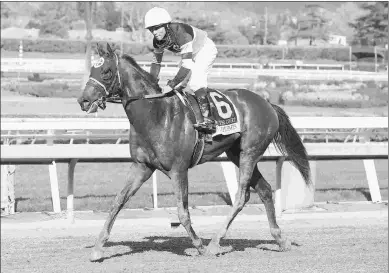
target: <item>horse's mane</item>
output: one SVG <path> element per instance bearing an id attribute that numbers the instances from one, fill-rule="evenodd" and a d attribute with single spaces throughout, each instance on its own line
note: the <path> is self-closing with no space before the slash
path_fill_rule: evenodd
<path id="1" fill-rule="evenodd" d="M 130 56 L 126 54 L 123 54 L 121 57 L 131 64 L 130 65 L 134 67 L 149 84 L 157 90 L 160 91 L 161 89 L 158 84 L 157 82 L 152 75 L 140 67 L 134 59 Z"/>

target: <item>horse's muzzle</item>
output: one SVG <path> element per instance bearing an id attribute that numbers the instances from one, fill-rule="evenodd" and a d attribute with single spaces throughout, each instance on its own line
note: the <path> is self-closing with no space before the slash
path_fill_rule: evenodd
<path id="1" fill-rule="evenodd" d="M 81 97 L 77 100 L 81 107 L 81 110 L 87 112 L 88 114 L 97 112 L 99 108 L 103 110 L 105 110 L 106 107 L 105 98 L 101 98 L 92 102 L 92 103 L 89 101 Z"/>
<path id="2" fill-rule="evenodd" d="M 77 101 L 80 106 L 82 111 L 87 111 L 87 110 L 90 106 L 90 102 L 81 97 L 80 96 L 77 100 Z"/>

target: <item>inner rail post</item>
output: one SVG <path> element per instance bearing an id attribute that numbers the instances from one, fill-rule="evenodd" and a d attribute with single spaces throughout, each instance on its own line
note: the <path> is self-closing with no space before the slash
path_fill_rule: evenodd
<path id="1" fill-rule="evenodd" d="M 70 223 L 74 223 L 74 173 L 75 167 L 78 161 L 78 159 L 71 159 L 68 165 L 68 179 L 67 198 L 67 219 L 68 219 Z"/>
<path id="2" fill-rule="evenodd" d="M 281 182 L 282 174 L 282 167 L 285 160 L 285 157 L 281 157 L 277 159 L 276 166 L 276 182 L 275 199 L 274 197 L 275 203 L 275 210 L 276 216 L 281 216 L 282 212 L 282 201 L 281 194 L 282 180 Z"/>
<path id="3" fill-rule="evenodd" d="M 152 176 L 153 188 L 153 208 L 156 209 L 158 208 L 158 199 L 157 194 L 158 196 L 157 187 L 157 173 L 155 170 Z"/>

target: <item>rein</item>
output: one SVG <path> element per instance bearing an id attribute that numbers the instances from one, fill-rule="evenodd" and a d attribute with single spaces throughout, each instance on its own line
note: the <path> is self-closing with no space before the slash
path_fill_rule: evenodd
<path id="1" fill-rule="evenodd" d="M 110 91 L 111 91 L 116 83 L 117 79 L 119 83 L 119 89 L 123 89 L 121 87 L 121 80 L 119 70 L 119 60 L 117 55 L 115 53 L 117 71 L 116 76 L 111 84 L 109 88 L 109 90 L 107 90 L 106 86 L 96 79 L 92 77 L 89 77 L 89 84 L 95 84 L 99 86 L 105 91 L 106 97 L 103 96 L 92 103 L 92 106 L 95 105 L 102 109 L 105 109 L 105 102 L 114 103 L 122 103 L 122 100 L 117 94 L 111 95 Z M 130 96 L 127 99 L 126 107 L 129 103 L 130 103 L 137 100 L 146 99 L 150 99 L 159 98 L 163 97 L 167 95 L 167 93 L 161 93 L 159 94 L 150 94 L 146 95 Z M 173 91 L 177 93 L 177 92 L 178 91 L 174 90 Z M 92 107 L 89 108 L 92 109 Z"/>

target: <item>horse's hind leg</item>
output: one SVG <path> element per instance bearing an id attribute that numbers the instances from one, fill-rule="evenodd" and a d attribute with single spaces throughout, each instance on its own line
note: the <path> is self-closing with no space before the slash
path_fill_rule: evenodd
<path id="1" fill-rule="evenodd" d="M 253 169 L 257 161 L 252 159 L 253 156 L 246 154 L 243 151 L 240 156 L 239 173 L 239 180 L 238 191 L 236 195 L 235 202 L 226 220 L 223 224 L 221 229 L 211 241 L 207 248 L 207 253 L 214 255 L 218 254 L 220 250 L 220 241 L 226 234 L 229 227 L 237 215 L 243 208 L 245 204 L 249 201 L 250 195 L 249 189 L 251 176 L 252 176 Z M 229 152 L 227 152 L 228 157 L 231 159 Z"/>
<path id="2" fill-rule="evenodd" d="M 290 250 L 291 246 L 290 241 L 281 235 L 281 231 L 279 227 L 276 222 L 274 203 L 272 197 L 272 190 L 270 185 L 264 178 L 259 171 L 257 166 L 253 172 L 250 184 L 251 187 L 256 190 L 256 191 L 264 204 L 267 214 L 271 235 L 274 237 L 280 248 L 280 251 L 285 251 Z"/>
<path id="3" fill-rule="evenodd" d="M 269 223 L 271 235 L 272 234 L 279 246 L 281 251 L 289 250 L 291 246 L 290 241 L 281 235 L 281 231 L 276 221 L 275 211 L 274 204 L 272 198 L 272 192 L 270 184 L 267 182 L 259 171 L 256 162 L 250 179 L 249 185 L 256 190 L 265 206 Z M 226 152 L 228 157 L 236 166 L 240 167 L 239 147 L 235 145 L 232 149 Z M 219 234 L 213 239 L 214 243 L 224 237 L 229 225 L 228 225 L 224 232 Z M 248 196 L 245 201 L 248 202 L 249 198 L 249 192 L 247 192 Z M 215 243 L 213 246 L 215 252 L 217 246 Z M 238 191 L 237 196 L 242 196 Z M 237 198 L 235 203 L 239 203 Z M 231 223 L 233 219 L 231 219 Z"/>
<path id="4" fill-rule="evenodd" d="M 113 204 L 103 228 L 100 233 L 95 243 L 91 256 L 91 261 L 96 261 L 101 259 L 103 254 L 103 247 L 108 239 L 115 220 L 118 214 L 125 204 L 137 191 L 146 180 L 150 177 L 154 170 L 151 169 L 144 164 L 138 163 L 131 163 L 130 173 L 128 175 L 126 184 L 122 191 L 118 193 Z"/>

